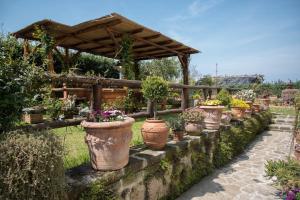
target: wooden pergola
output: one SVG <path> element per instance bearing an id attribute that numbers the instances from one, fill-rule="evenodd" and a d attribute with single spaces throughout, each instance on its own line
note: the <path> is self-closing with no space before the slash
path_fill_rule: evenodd
<path id="1" fill-rule="evenodd" d="M 76 56 L 82 52 L 85 52 L 110 58 L 119 59 L 120 44 L 124 35 L 128 35 L 133 40 L 133 44 L 132 48 L 133 58 L 135 62 L 142 60 L 153 59 L 157 59 L 167 57 L 177 56 L 182 66 L 183 82 L 184 85 L 189 85 L 188 72 L 189 58 L 191 54 L 199 53 L 199 51 L 183 44 L 160 33 L 143 26 L 116 13 L 113 13 L 97 19 L 88 21 L 72 26 L 63 24 L 47 19 L 36 22 L 12 34 L 18 38 L 22 38 L 26 40 L 36 40 L 33 35 L 36 26 L 42 27 L 50 36 L 54 38 L 55 46 L 54 50 L 61 54 L 61 53 L 57 48 L 57 46 L 65 48 L 64 60 L 68 63 L 70 62 L 69 49 L 77 50 Z M 184 102 L 183 108 L 188 108 L 188 88 L 184 88 L 183 93 Z M 49 72 L 54 72 L 53 62 L 49 62 L 48 68 Z M 48 56 L 51 60 L 53 51 L 51 51 Z M 136 68 L 135 73 L 140 72 Z M 26 48 L 24 48 L 24 52 L 26 52 Z M 139 77 L 137 73 L 135 77 Z"/>

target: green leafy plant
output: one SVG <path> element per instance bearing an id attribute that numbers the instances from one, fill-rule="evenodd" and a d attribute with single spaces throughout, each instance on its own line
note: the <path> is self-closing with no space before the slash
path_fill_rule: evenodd
<path id="1" fill-rule="evenodd" d="M 204 118 L 204 116 L 202 112 L 198 110 L 191 108 L 190 109 L 186 109 L 181 115 L 181 118 L 183 118 L 185 122 L 188 122 L 201 124 L 203 122 Z"/>
<path id="2" fill-rule="evenodd" d="M 54 120 L 58 120 L 63 113 L 64 102 L 59 99 L 52 98 L 48 98 L 44 100 L 44 105 L 45 105 L 47 109 L 46 110 L 47 116 L 48 114 L 50 118 Z"/>
<path id="3" fill-rule="evenodd" d="M 299 195 L 300 191 L 300 165 L 298 161 L 291 159 L 286 160 L 276 160 L 278 161 L 272 160 L 268 160 L 266 164 L 265 165 L 265 169 L 267 176 L 267 177 L 272 178 L 273 176 L 277 177 L 276 181 L 275 182 L 282 188 L 282 192 L 286 194 L 288 196 L 291 192 L 296 194 L 298 193 Z"/>
<path id="4" fill-rule="evenodd" d="M 250 107 L 246 102 L 240 99 L 233 98 L 231 102 L 230 101 L 230 106 L 233 107 L 237 107 L 247 109 L 251 108 Z"/>
<path id="5" fill-rule="evenodd" d="M 134 68 L 134 63 L 132 53 L 132 48 L 133 42 L 132 38 L 129 37 L 129 35 L 124 35 L 121 42 L 120 56 L 120 60 L 122 68 L 123 69 L 121 69 L 125 79 L 132 80 L 134 79 L 134 71 L 133 66 Z"/>
<path id="6" fill-rule="evenodd" d="M 229 106 L 232 99 L 232 98 L 229 92 L 227 91 L 229 90 L 223 89 L 217 94 L 216 99 L 220 101 L 221 101 L 221 105 L 225 106 Z"/>
<path id="7" fill-rule="evenodd" d="M 223 103 L 219 100 L 205 100 L 207 101 L 203 102 L 203 105 L 206 106 L 217 106 L 222 104 Z"/>
<path id="8" fill-rule="evenodd" d="M 152 77 L 147 77 L 142 83 L 142 91 L 145 98 L 150 100 L 153 104 L 154 108 L 154 117 L 156 120 L 157 112 L 157 102 L 164 99 L 168 96 L 168 92 L 169 86 L 168 88 L 168 83 L 160 77 L 154 76 Z"/>
<path id="9" fill-rule="evenodd" d="M 31 64 L 20 55 L 21 43 L 16 40 L 16 38 L 9 36 L 5 37 L 0 35 L 0 101 L 0 134 L 13 128 L 20 119 L 23 108 L 30 106 L 33 98 L 39 91 L 45 81 L 44 70 Z"/>
<path id="10" fill-rule="evenodd" d="M 65 180 L 64 173 L 65 173 L 63 165 L 63 149 L 60 139 L 49 131 L 33 132 L 14 131 L 3 135 L 0 141 L 0 199 L 42 199 L 57 200 L 64 199 Z"/>
<path id="11" fill-rule="evenodd" d="M 203 96 L 202 95 L 201 91 L 195 91 L 192 97 L 195 101 L 195 99 L 199 99 Z"/>
<path id="12" fill-rule="evenodd" d="M 168 127 L 169 126 L 172 130 L 173 131 L 183 131 L 185 127 L 185 122 L 183 118 L 181 117 L 183 116 L 179 116 L 175 118 L 171 118 L 167 120 Z"/>

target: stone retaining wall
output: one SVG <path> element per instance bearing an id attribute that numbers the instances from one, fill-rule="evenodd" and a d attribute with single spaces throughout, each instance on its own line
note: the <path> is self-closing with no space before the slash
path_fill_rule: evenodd
<path id="1" fill-rule="evenodd" d="M 202 136 L 186 136 L 182 142 L 169 141 L 164 150 L 160 151 L 154 151 L 142 146 L 131 148 L 130 153 L 130 160 L 128 165 L 124 168 L 117 171 L 101 172 L 92 170 L 89 165 L 78 167 L 70 170 L 66 173 L 69 190 L 68 195 L 69 199 L 129 199 L 133 200 L 146 199 L 154 200 L 155 199 L 173 199 L 189 188 L 192 185 L 200 180 L 204 176 L 210 173 L 214 168 L 214 153 L 219 142 L 221 133 L 231 128 L 229 126 L 222 126 L 220 130 L 204 130 Z M 244 121 L 235 121 L 231 126 L 243 128 Z"/>

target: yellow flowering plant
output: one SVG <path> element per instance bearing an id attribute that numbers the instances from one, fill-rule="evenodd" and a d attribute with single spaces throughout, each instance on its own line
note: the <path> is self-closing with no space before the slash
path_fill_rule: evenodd
<path id="1" fill-rule="evenodd" d="M 202 104 L 205 106 L 216 106 L 221 105 L 222 102 L 219 100 L 207 100 Z"/>

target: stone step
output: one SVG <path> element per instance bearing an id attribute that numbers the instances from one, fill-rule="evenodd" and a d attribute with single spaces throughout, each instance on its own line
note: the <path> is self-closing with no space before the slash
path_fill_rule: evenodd
<path id="1" fill-rule="evenodd" d="M 276 131 L 285 131 L 292 132 L 294 128 L 294 126 L 289 124 L 270 124 L 269 126 L 269 130 Z"/>
<path id="2" fill-rule="evenodd" d="M 273 124 L 288 124 L 293 125 L 295 120 L 296 119 L 284 118 L 273 118 L 272 121 Z"/>

